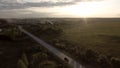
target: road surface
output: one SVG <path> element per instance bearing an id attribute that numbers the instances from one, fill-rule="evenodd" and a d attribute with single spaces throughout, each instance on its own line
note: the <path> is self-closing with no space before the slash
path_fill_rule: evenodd
<path id="1" fill-rule="evenodd" d="M 45 42 L 39 38 L 30 33 L 24 29 L 20 26 L 18 26 L 19 30 L 29 36 L 33 39 L 38 43 L 45 47 L 46 48 L 52 53 L 56 56 L 63 61 L 67 63 L 73 68 L 86 68 L 80 64 L 73 59 L 69 57 L 60 51 L 56 49 L 56 48 Z"/>

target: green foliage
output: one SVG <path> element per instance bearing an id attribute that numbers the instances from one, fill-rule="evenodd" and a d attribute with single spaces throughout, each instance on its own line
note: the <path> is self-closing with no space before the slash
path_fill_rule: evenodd
<path id="1" fill-rule="evenodd" d="M 19 59 L 21 60 L 18 60 L 17 67 L 18 68 L 27 68 L 27 67 L 23 60 Z"/>
<path id="2" fill-rule="evenodd" d="M 28 63 L 29 65 L 27 57 L 25 53 L 23 53 L 21 57 L 18 61 L 17 66 L 17 68 L 28 68 Z"/>
<path id="3" fill-rule="evenodd" d="M 25 53 L 24 52 L 21 58 L 25 65 L 28 66 L 29 64 L 27 57 Z"/>
<path id="4" fill-rule="evenodd" d="M 95 63 L 95 62 L 100 65 L 101 65 L 102 68 L 110 68 L 111 65 L 115 66 L 119 65 L 119 62 L 115 60 L 110 61 L 108 57 L 105 56 L 103 57 L 99 55 L 102 54 L 109 55 L 109 54 L 116 57 L 120 57 L 120 53 L 119 55 L 120 49 L 120 45 L 119 47 L 120 41 L 120 30 L 119 32 L 120 27 L 120 23 L 118 22 L 112 22 L 105 20 L 105 21 L 101 19 L 100 20 L 86 21 L 82 21 L 78 19 L 64 19 L 62 20 L 58 20 L 58 23 L 54 25 L 44 24 L 35 25 L 31 25 L 26 29 L 28 30 L 32 33 L 41 38 L 45 38 L 46 41 L 53 41 L 53 43 L 55 46 L 63 51 L 67 52 L 72 55 L 73 55 L 74 58 L 82 60 L 83 58 L 84 60 L 82 61 L 86 61 L 85 60 L 90 64 L 94 63 L 93 66 Z M 42 59 L 45 59 L 41 53 L 33 56 L 35 60 L 35 61 L 39 60 L 38 63 L 41 60 L 42 63 L 39 64 L 39 67 L 43 67 L 46 66 L 45 68 L 47 68 L 47 66 L 50 68 L 51 66 L 51 64 L 47 62 L 42 62 L 41 58 Z M 68 43 L 64 43 L 67 41 L 62 42 L 64 41 L 61 42 L 57 40 L 55 42 L 53 39 L 59 38 L 57 37 L 68 40 Z M 77 43 L 77 45 L 75 44 L 71 44 L 73 43 Z M 81 47 L 85 47 L 87 49 L 85 49 Z M 96 52 L 100 52 L 100 54 L 99 54 Z M 53 63 L 52 65 L 54 65 Z"/>
<path id="5" fill-rule="evenodd" d="M 41 36 L 43 38 L 48 38 L 46 39 L 59 37 L 62 35 L 63 31 L 61 28 L 57 27 L 54 25 L 43 24 L 40 24 L 36 25 L 30 25 L 26 27 L 24 27 L 32 33 L 38 36 Z"/>
<path id="6" fill-rule="evenodd" d="M 37 67 L 38 63 L 46 61 L 48 59 L 48 55 L 44 52 L 39 52 L 32 55 L 32 60 L 31 61 L 34 67 L 36 65 Z"/>
<path id="7" fill-rule="evenodd" d="M 18 37 L 22 35 L 21 30 L 20 32 L 18 28 L 14 26 L 15 27 L 10 26 L 9 28 L 4 28 L 4 35 L 8 36 L 9 37 L 13 40 L 17 40 Z"/>
<path id="8" fill-rule="evenodd" d="M 97 20 L 95 19 L 94 21 L 90 20 L 92 21 L 87 21 L 87 25 L 86 22 L 81 22 L 79 21 L 81 20 L 77 19 L 78 20 L 76 23 L 76 19 L 71 19 L 73 20 L 68 20 L 70 21 L 69 23 L 67 22 L 61 21 L 65 23 L 61 23 L 63 24 L 59 23 L 60 24 L 62 24 L 58 26 L 61 27 L 63 29 L 64 33 L 62 37 L 60 37 L 68 40 L 73 43 L 78 43 L 79 45 L 77 46 L 83 46 L 87 48 L 89 48 L 96 51 L 100 52 L 107 55 L 110 54 L 114 56 L 119 58 L 120 56 L 119 51 L 120 53 L 120 29 L 119 31 L 120 27 L 120 22 L 116 22 L 112 21 L 112 22 L 108 20 L 109 21 L 104 20 L 106 21 L 103 20 L 102 22 L 102 19 Z"/>
<path id="9" fill-rule="evenodd" d="M 56 64 L 54 62 L 50 61 L 45 61 L 40 63 L 38 68 L 42 68 L 40 67 L 45 68 L 56 68 Z"/>

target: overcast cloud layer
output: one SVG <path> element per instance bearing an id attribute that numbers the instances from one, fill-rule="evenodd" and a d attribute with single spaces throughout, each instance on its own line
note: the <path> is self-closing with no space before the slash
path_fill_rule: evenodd
<path id="1" fill-rule="evenodd" d="M 44 0 L 37 0 L 37 2 L 33 1 L 26 1 L 22 0 L 24 1 L 18 0 L 1 0 L 0 3 L 0 10 L 4 10 L 17 9 L 22 9 L 32 7 L 49 7 L 58 6 L 71 5 L 81 0 L 75 0 L 63 1 L 65 0 L 61 1 L 63 0 L 58 1 L 54 1 L 46 0 L 42 1 Z"/>
<path id="2" fill-rule="evenodd" d="M 48 12 L 50 13 L 46 12 L 41 12 L 37 13 L 39 12 L 35 12 L 27 10 L 26 11 L 27 8 L 36 7 L 43 8 L 44 7 L 49 8 L 50 7 L 59 6 L 72 5 L 82 0 L 0 0 L 0 17 L 4 18 L 9 17 L 7 18 L 12 17 L 16 17 L 14 18 L 19 17 L 36 17 L 34 16 L 43 17 L 47 17 L 52 15 L 53 14 L 55 13 Z"/>
<path id="3" fill-rule="evenodd" d="M 78 2 L 83 1 L 93 1 L 91 0 L 0 0 L 0 10 L 4 10 L 17 9 L 22 9 L 32 7 L 50 7 L 59 6 L 72 5 Z"/>
<path id="4" fill-rule="evenodd" d="M 65 6 L 69 7 L 73 5 L 76 5 L 78 3 L 88 1 L 110 1 L 113 3 L 108 3 L 108 6 L 107 3 L 102 5 L 106 5 L 102 8 L 112 5 L 110 6 L 114 6 L 109 8 L 111 9 L 106 11 L 112 11 L 110 12 L 106 15 L 110 15 L 109 13 L 113 13 L 111 15 L 116 16 L 114 15 L 119 16 L 120 16 L 119 10 L 120 11 L 118 8 L 120 7 L 120 5 L 117 3 L 120 2 L 119 0 L 114 0 L 116 1 L 112 0 L 0 0 L 0 18 L 12 17 L 16 17 L 14 18 L 19 17 L 53 17 L 51 16 L 55 17 L 59 17 L 59 16 L 63 17 L 67 16 L 66 17 L 68 16 L 69 17 L 72 15 L 67 15 L 66 13 L 65 16 L 63 11 L 63 16 L 60 12 L 62 11 L 61 8 L 63 8 L 63 10 L 65 10 L 64 7 L 67 7 Z M 108 9 L 107 7 L 106 9 Z M 60 9 L 61 11 L 59 11 Z M 103 11 L 105 11 L 104 9 Z"/>

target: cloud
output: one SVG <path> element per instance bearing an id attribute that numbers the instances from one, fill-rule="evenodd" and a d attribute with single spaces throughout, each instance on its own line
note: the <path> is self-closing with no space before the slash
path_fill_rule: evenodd
<path id="1" fill-rule="evenodd" d="M 50 9 L 53 7 L 57 8 L 59 8 L 55 6 L 60 6 L 73 5 L 79 2 L 84 1 L 82 0 L 28 0 L 30 1 L 26 0 L 0 0 L 0 18 L 13 18 L 11 17 L 16 18 L 25 18 L 34 17 L 32 18 L 39 17 L 61 17 L 64 15 L 59 15 L 59 13 L 53 10 L 51 10 L 50 11 L 48 7 L 50 7 Z M 36 9 L 40 12 L 35 11 L 35 8 L 39 8 L 40 9 Z M 45 9 L 48 9 L 44 11 L 43 8 L 46 7 Z M 31 10 L 30 8 L 33 8 L 31 7 L 36 7 Z M 65 16 L 70 17 L 69 15 L 65 15 Z"/>
<path id="2" fill-rule="evenodd" d="M 26 10 L 25 10 L 21 9 L 23 10 L 19 9 L 17 10 L 6 10 L 8 11 L 4 10 L 0 11 L 0 18 L 31 18 L 44 17 L 50 17 L 54 15 L 56 13 L 48 12 L 37 12 Z"/>
<path id="3" fill-rule="evenodd" d="M 30 1 L 26 0 L 1 0 L 0 3 L 0 10 L 4 10 L 17 9 L 22 9 L 32 7 L 48 7 L 61 6 L 72 5 L 78 2 L 85 1 L 92 1 L 90 0 L 28 0 Z"/>
<path id="4" fill-rule="evenodd" d="M 4 10 L 17 9 L 23 9 L 29 7 L 29 6 L 24 5 L 17 3 L 12 4 L 8 3 L 3 3 L 1 4 L 0 2 L 0 10 Z"/>
<path id="5" fill-rule="evenodd" d="M 71 5 L 76 3 L 74 2 L 42 2 L 36 3 L 32 3 L 28 2 L 30 3 L 25 3 L 26 6 L 37 7 L 49 7 L 60 6 Z"/>

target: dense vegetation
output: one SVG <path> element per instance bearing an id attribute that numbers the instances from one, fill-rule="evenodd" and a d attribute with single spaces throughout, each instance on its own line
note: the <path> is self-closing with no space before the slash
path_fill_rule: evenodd
<path id="1" fill-rule="evenodd" d="M 26 35 L 19 31 L 17 22 L 13 23 L 11 23 L 3 19 L 1 20 L 0 21 L 0 28 L 2 31 L 0 33 L 0 68 L 42 68 L 40 67 L 47 68 L 68 68 L 68 66 L 62 63 L 55 58 L 53 58 L 53 55 L 43 47 L 39 45 L 33 40 Z M 25 23 L 21 24 L 19 25 L 25 26 Z M 29 25 L 26 25 L 26 27 L 29 26 L 31 26 L 31 24 L 27 24 Z"/>

